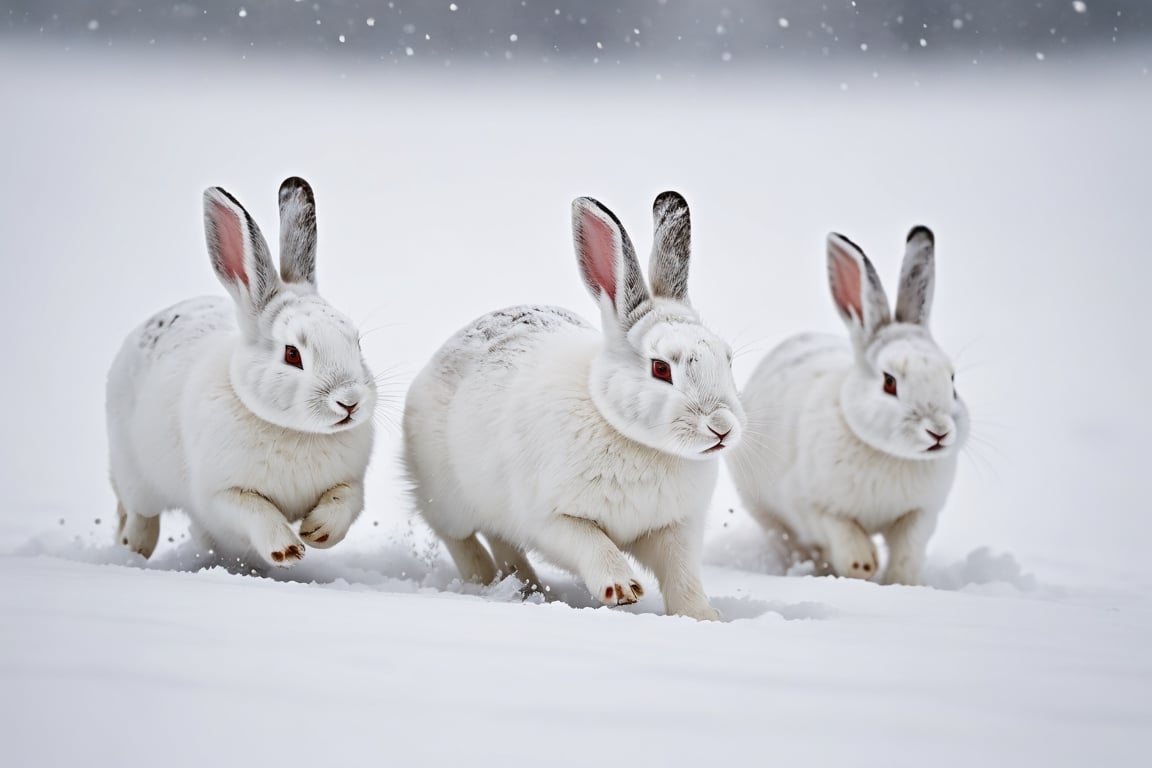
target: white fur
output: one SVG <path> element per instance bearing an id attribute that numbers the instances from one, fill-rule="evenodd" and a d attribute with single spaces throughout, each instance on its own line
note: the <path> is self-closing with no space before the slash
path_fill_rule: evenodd
<path id="1" fill-rule="evenodd" d="M 605 287 L 586 275 L 587 285 L 602 307 L 603 333 L 563 309 L 533 306 L 515 307 L 484 316 L 460 331 L 440 349 L 410 387 L 404 417 L 405 457 L 418 510 L 448 546 L 464 577 L 486 583 L 507 571 L 536 582 L 524 552 L 530 550 L 579 575 L 602 602 L 611 605 L 636 601 L 643 590 L 622 550 L 629 552 L 658 577 L 668 612 L 709 620 L 719 616 L 709 605 L 699 578 L 703 521 L 716 479 L 718 454 L 739 441 L 744 419 L 731 373 L 729 347 L 702 325 L 687 301 L 651 294 L 641 285 L 628 306 L 620 289 L 614 304 Z M 616 280 L 640 273 L 630 244 L 615 218 L 592 200 L 574 202 L 578 254 L 614 261 Z M 687 266 L 687 206 L 679 196 L 662 198 L 682 216 L 678 256 L 663 252 L 659 235 L 664 216 L 657 210 L 657 251 L 668 260 L 667 270 Z M 581 226 L 605 227 L 614 234 L 612 255 L 581 242 Z M 667 360 L 672 367 L 673 384 L 653 377 L 652 360 Z M 484 534 L 495 561 L 475 535 Z"/>
<path id="2" fill-rule="evenodd" d="M 219 277 L 236 299 L 192 298 L 157 314 L 128 335 L 108 374 L 107 407 L 111 479 L 118 498 L 118 541 L 147 557 L 153 550 L 160 532 L 158 516 L 164 509 L 184 509 L 208 544 L 237 562 L 289 566 L 304 556 L 305 543 L 325 549 L 341 541 L 363 507 L 363 481 L 372 448 L 376 382 L 360 356 L 357 332 L 350 322 L 316 294 L 314 283 L 283 283 L 272 268 L 262 236 L 240 205 L 218 189 L 204 193 L 209 246 Z M 247 268 L 260 270 L 273 284 L 265 301 L 254 297 L 255 278 L 248 285 L 220 270 L 217 250 L 221 243 L 243 243 Z M 285 363 L 285 344 L 299 347 L 303 369 Z M 214 229 L 235 223 L 251 230 L 229 240 Z M 351 416 L 337 401 L 356 406 Z M 290 526 L 300 521 L 299 534 Z"/>
<path id="3" fill-rule="evenodd" d="M 747 439 L 726 458 L 745 508 L 766 527 L 783 529 L 798 551 L 824 558 L 835 574 L 870 579 L 877 576 L 879 562 L 871 536 L 882 533 L 890 550 L 885 582 L 913 584 L 920 580 L 926 547 L 953 483 L 960 449 L 970 429 L 966 405 L 954 392 L 952 364 L 932 339 L 926 324 L 931 303 L 933 246 L 931 233 L 918 227 L 909 243 L 896 322 L 889 321 L 887 300 L 866 258 L 851 242 L 832 234 L 829 242 L 830 274 L 835 302 L 837 293 L 835 260 L 847 258 L 861 269 L 861 312 L 838 305 L 849 329 L 851 341 L 824 335 L 807 334 L 791 338 L 772 351 L 756 369 L 741 395 L 750 419 Z M 884 392 L 884 371 L 896 376 L 897 397 Z M 939 449 L 928 451 L 937 441 L 927 430 L 946 435 Z M 903 313 L 916 322 L 899 322 Z"/>

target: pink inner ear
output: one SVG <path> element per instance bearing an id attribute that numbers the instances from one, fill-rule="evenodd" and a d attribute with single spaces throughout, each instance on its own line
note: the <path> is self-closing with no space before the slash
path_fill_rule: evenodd
<path id="1" fill-rule="evenodd" d="M 237 213 L 219 202 L 213 202 L 212 207 L 218 247 L 222 266 L 227 277 L 248 287 L 249 281 L 245 267 L 243 234 L 241 229 L 242 223 Z"/>
<path id="2" fill-rule="evenodd" d="M 861 294 L 861 273 L 859 265 L 855 258 L 837 243 L 829 243 L 832 260 L 832 291 L 835 302 L 845 313 L 850 315 L 854 313 L 857 320 L 863 323 L 863 316 Z"/>
<path id="3" fill-rule="evenodd" d="M 616 284 L 616 239 L 614 231 L 608 224 L 590 211 L 583 211 L 581 218 L 581 236 L 583 247 L 580 256 L 583 268 L 591 281 L 607 294 L 611 300 L 615 302 Z"/>

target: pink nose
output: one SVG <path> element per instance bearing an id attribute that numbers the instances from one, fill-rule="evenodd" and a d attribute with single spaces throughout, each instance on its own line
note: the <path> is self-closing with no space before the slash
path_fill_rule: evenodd
<path id="1" fill-rule="evenodd" d="M 338 401 L 337 400 L 337 405 L 345 409 L 348 415 L 351 416 L 355 412 L 358 407 L 358 402 L 348 404 Z"/>

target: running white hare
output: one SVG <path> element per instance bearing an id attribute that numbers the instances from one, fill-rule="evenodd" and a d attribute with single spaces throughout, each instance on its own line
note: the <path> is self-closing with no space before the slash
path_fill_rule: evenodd
<path id="1" fill-rule="evenodd" d="M 646 286 L 630 239 L 613 213 L 592 198 L 575 199 L 572 210 L 575 245 L 583 281 L 601 310 L 602 333 L 566 309 L 525 305 L 487 314 L 458 332 L 438 351 L 409 389 L 404 419 L 405 456 L 417 508 L 447 546 L 464 578 L 485 583 L 511 571 L 531 585 L 537 581 L 524 552 L 530 550 L 579 575 L 598 600 L 609 605 L 633 603 L 644 592 L 623 551 L 653 571 L 660 584 L 667 612 L 702 619 L 719 618 L 705 596 L 700 577 L 703 524 L 717 476 L 719 454 L 739 442 L 745 420 L 731 372 L 731 351 L 726 343 L 702 325 L 687 296 L 690 226 L 688 205 L 678 193 L 666 192 L 654 201 L 655 236 L 650 266 L 651 292 Z M 491 554 L 476 534 L 485 535 Z"/>
<path id="2" fill-rule="evenodd" d="M 205 231 L 212 266 L 233 299 L 206 297 L 186 300 L 155 315 L 128 336 L 108 375 L 107 408 L 111 479 L 119 503 L 117 541 L 148 558 L 153 553 L 160 532 L 159 515 L 164 509 L 181 508 L 191 517 L 196 532 L 221 553 L 244 562 L 251 552 L 268 565 L 290 566 L 305 555 L 305 545 L 328 548 L 342 540 L 363 507 L 363 482 L 372 446 L 376 384 L 360 353 L 358 332 L 350 321 L 315 293 L 316 224 L 313 191 L 303 179 L 288 178 L 279 189 L 281 275 L 276 274 L 265 238 L 243 207 L 222 188 L 210 188 L 204 194 Z M 290 526 L 300 521 L 299 536 Z"/>
<path id="3" fill-rule="evenodd" d="M 769 354 L 755 370 L 742 395 L 751 423 L 748 438 L 727 461 L 745 508 L 764 526 L 786 532 L 798 549 L 815 549 L 837 575 L 873 579 L 880 565 L 871 535 L 883 534 L 890 553 L 884 581 L 914 585 L 920 580 L 926 547 L 955 478 L 959 451 L 970 431 L 967 408 L 954 389 L 954 367 L 931 337 L 928 327 L 934 284 L 934 236 L 928 228 L 915 226 L 908 235 L 893 323 L 884 291 L 873 266 L 858 247 L 842 235 L 830 234 L 827 245 L 828 271 L 833 300 L 848 329 L 850 339 L 808 333 L 787 340 Z"/>

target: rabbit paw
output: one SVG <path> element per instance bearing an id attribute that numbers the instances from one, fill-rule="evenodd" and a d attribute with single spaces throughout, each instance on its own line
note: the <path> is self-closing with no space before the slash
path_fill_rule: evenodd
<path id="1" fill-rule="evenodd" d="M 305 554 L 305 546 L 286 523 L 278 526 L 266 536 L 264 541 L 256 542 L 254 549 L 270 564 L 279 567 L 291 567 L 301 560 Z"/>
<path id="2" fill-rule="evenodd" d="M 270 557 L 274 564 L 286 567 L 291 566 L 304 557 L 305 549 L 302 544 L 291 544 L 281 550 L 275 550 L 270 553 Z"/>
<path id="3" fill-rule="evenodd" d="M 344 539 L 351 525 L 351 516 L 346 511 L 329 505 L 313 509 L 301 522 L 300 529 L 300 536 L 307 544 L 320 549 L 330 548 Z"/>
<path id="4" fill-rule="evenodd" d="M 840 536 L 829 545 L 828 560 L 837 576 L 870 580 L 878 574 L 879 561 L 875 545 L 869 536 L 857 526 L 853 527 L 851 534 Z"/>
<path id="5" fill-rule="evenodd" d="M 118 513 L 117 540 L 124 546 L 147 559 L 151 556 L 158 542 L 160 531 L 160 519 L 159 515 L 148 517 L 127 513 L 119 506 Z"/>
<path id="6" fill-rule="evenodd" d="M 300 537 L 309 545 L 321 549 L 330 548 L 344 539 L 356 517 L 356 512 L 345 503 L 345 498 L 335 490 L 327 493 L 316 506 L 300 521 Z"/>
<path id="7" fill-rule="evenodd" d="M 597 596 L 603 604 L 611 606 L 632 604 L 638 601 L 644 594 L 644 590 L 638 581 L 634 579 L 620 579 L 601 586 L 597 592 Z"/>

